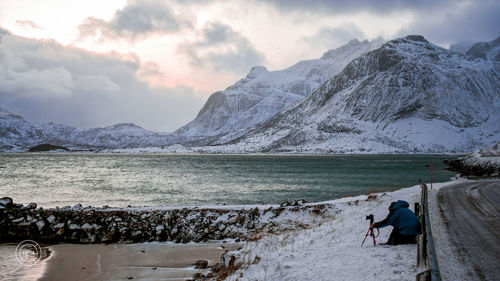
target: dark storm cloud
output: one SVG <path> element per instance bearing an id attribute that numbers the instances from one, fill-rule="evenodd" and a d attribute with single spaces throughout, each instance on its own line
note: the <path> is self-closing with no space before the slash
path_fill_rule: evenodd
<path id="1" fill-rule="evenodd" d="M 232 29 L 231 27 L 220 22 L 208 22 L 200 32 L 199 39 L 195 41 L 190 41 L 180 45 L 178 49 L 179 53 L 186 55 L 191 63 L 196 66 L 208 68 L 220 72 L 227 72 L 243 74 L 249 71 L 252 66 L 259 65 L 265 63 L 265 58 L 264 54 L 257 50 L 254 46 L 248 39 Z"/>
<path id="2" fill-rule="evenodd" d="M 272 5 L 279 11 L 305 11 L 322 15 L 337 15 L 364 12 L 386 15 L 402 12 L 412 12 L 415 17 L 413 21 L 398 32 L 397 36 L 405 36 L 409 34 L 420 34 L 432 41 L 444 45 L 455 42 L 474 42 L 494 39 L 500 35 L 500 1 L 484 0 L 471 1 L 463 0 L 423 0 L 419 1 L 393 0 L 374 1 L 370 0 L 353 0 L 349 1 L 331 0 L 311 0 L 307 1 L 295 0 L 252 0 L 258 2 L 263 2 Z"/>
<path id="3" fill-rule="evenodd" d="M 204 101 L 196 96 L 191 88 L 151 88 L 137 78 L 137 73 L 141 71 L 142 64 L 136 56 L 124 56 L 114 53 L 105 55 L 92 53 L 79 49 L 62 46 L 54 41 L 27 39 L 1 32 L 0 51 L 0 106 L 22 115 L 31 120 L 43 122 L 51 121 L 81 127 L 89 127 L 104 126 L 122 122 L 132 122 L 149 129 L 171 131 L 190 121 Z"/>
<path id="4" fill-rule="evenodd" d="M 113 38 L 122 37 L 134 39 L 137 37 L 145 36 L 152 33 L 169 33 L 176 32 L 187 26 L 190 26 L 190 20 L 175 13 L 164 1 L 156 0 L 139 1 L 133 0 L 129 0 L 124 8 L 116 11 L 112 19 L 109 21 L 92 17 L 88 17 L 78 28 L 80 33 L 80 38 L 93 37 L 100 36 L 104 38 Z"/>
<path id="5" fill-rule="evenodd" d="M 476 1 L 465 7 L 460 8 L 454 7 L 430 13 L 423 13 L 417 14 L 417 18 L 408 26 L 403 28 L 399 33 L 401 36 L 409 34 L 421 34 L 431 41 L 441 44 L 445 44 L 457 42 L 467 42 L 490 41 L 500 36 L 500 1 Z"/>

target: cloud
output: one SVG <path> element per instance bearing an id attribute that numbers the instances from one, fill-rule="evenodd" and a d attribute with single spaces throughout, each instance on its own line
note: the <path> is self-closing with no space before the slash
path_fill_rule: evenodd
<path id="1" fill-rule="evenodd" d="M 498 16 L 500 11 L 500 2 L 496 1 L 475 1 L 460 5 L 451 5 L 446 9 L 423 13 L 418 13 L 414 21 L 409 25 L 403 28 L 399 32 L 400 37 L 409 34 L 422 34 L 428 39 L 436 43 L 447 44 L 457 42 L 466 42 L 489 41 L 494 39 L 500 36 L 500 32 L 498 28 L 500 25 L 500 17 Z"/>
<path id="2" fill-rule="evenodd" d="M 302 41 L 311 47 L 323 50 L 327 50 L 335 48 L 340 46 L 352 39 L 357 39 L 361 40 L 365 38 L 364 34 L 359 27 L 355 24 L 350 22 L 346 22 L 334 27 L 321 27 L 316 33 L 311 36 L 302 38 Z"/>
<path id="3" fill-rule="evenodd" d="M 217 21 L 213 21 L 206 24 L 199 33 L 198 39 L 193 41 L 187 41 L 178 47 L 178 52 L 188 57 L 190 63 L 198 67 L 204 67 L 219 72 L 226 72 L 241 74 L 247 73 L 252 66 L 263 64 L 266 60 L 264 54 L 256 49 L 254 45 L 245 37 L 237 32 L 227 25 Z"/>
<path id="4" fill-rule="evenodd" d="M 412 11 L 417 10 L 432 10 L 441 7 L 449 6 L 449 4 L 459 2 L 455 0 L 422 0 L 418 1 L 398 0 L 380 0 L 376 1 L 370 0 L 352 0 L 348 1 L 340 0 L 310 0 L 306 1 L 300 0 L 255 0 L 253 1 L 271 4 L 280 10 L 286 10 L 305 11 L 331 14 L 357 13 L 366 11 L 374 13 L 385 14 L 401 10 L 408 10 Z"/>
<path id="5" fill-rule="evenodd" d="M 84 22 L 78 28 L 80 33 L 79 38 L 84 39 L 90 37 L 105 39 L 127 38 L 133 40 L 139 37 L 149 36 L 153 33 L 173 33 L 182 30 L 183 28 L 191 26 L 191 20 L 187 16 L 182 17 L 175 13 L 175 11 L 163 1 L 159 0 L 147 0 L 143 1 L 133 0 L 129 0 L 124 8 L 116 11 L 113 17 L 109 22 L 102 19 L 91 17 L 86 18 Z"/>
<path id="6" fill-rule="evenodd" d="M 44 28 L 38 25 L 32 21 L 28 20 L 16 20 L 16 24 L 21 27 L 27 29 L 43 30 Z"/>
<path id="7" fill-rule="evenodd" d="M 20 114 L 33 121 L 61 123 L 85 128 L 109 125 L 124 122 L 132 122 L 149 129 L 161 131 L 172 131 L 192 120 L 203 103 L 204 99 L 190 88 L 186 87 L 166 88 L 162 87 L 152 88 L 138 78 L 138 74 L 142 69 L 155 68 L 149 64 L 143 65 L 136 55 L 111 53 L 105 54 L 92 53 L 78 48 L 63 46 L 52 40 L 37 40 L 19 37 L 11 34 L 0 33 L 0 106 Z"/>

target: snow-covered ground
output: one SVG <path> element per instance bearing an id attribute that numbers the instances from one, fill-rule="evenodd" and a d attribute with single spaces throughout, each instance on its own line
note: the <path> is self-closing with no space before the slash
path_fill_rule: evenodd
<path id="1" fill-rule="evenodd" d="M 374 247 L 369 236 L 362 248 L 361 244 L 370 224 L 365 219 L 366 215 L 373 213 L 376 221 L 383 219 L 388 213 L 387 209 L 391 201 L 402 200 L 409 202 L 411 206 L 420 201 L 420 185 L 391 192 L 371 194 L 370 198 L 366 195 L 346 198 L 325 202 L 333 205 L 338 211 L 332 220 L 324 222 L 311 222 L 314 226 L 308 229 L 289 231 L 278 235 L 266 234 L 261 240 L 247 243 L 242 250 L 236 253 L 243 263 L 242 267 L 226 280 L 411 280 L 415 280 L 416 275 L 425 269 L 416 267 L 417 250 L 415 245 L 402 245 L 394 246 L 378 245 Z M 453 182 L 443 183 L 433 184 L 430 201 L 433 231 L 440 259 L 443 280 L 466 280 L 467 268 L 461 267 L 462 263 L 451 247 L 443 223 L 438 215 L 436 196 L 438 189 Z M 389 237 L 392 227 L 380 228 L 380 234 L 376 239 L 377 243 L 385 243 Z"/>
<path id="2" fill-rule="evenodd" d="M 490 148 L 482 148 L 466 156 L 463 160 L 464 164 L 471 166 L 494 167 L 499 170 L 500 164 L 500 141 L 497 144 Z"/>

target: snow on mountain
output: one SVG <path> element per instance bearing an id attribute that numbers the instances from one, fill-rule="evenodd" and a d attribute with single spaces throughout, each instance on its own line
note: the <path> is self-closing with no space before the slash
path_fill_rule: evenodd
<path id="1" fill-rule="evenodd" d="M 176 137 L 169 134 L 156 133 L 142 128 L 130 123 L 124 123 L 102 128 L 80 129 L 68 126 L 52 123 L 42 124 L 29 122 L 19 115 L 12 113 L 6 109 L 0 108 L 0 151 L 25 151 L 30 147 L 43 143 L 48 143 L 67 146 L 76 149 L 97 149 L 97 150 L 109 148 L 131 148 L 153 146 L 160 146 L 169 145 L 180 140 Z"/>
<path id="2" fill-rule="evenodd" d="M 499 37 L 494 40 L 489 42 L 480 42 L 475 44 L 468 50 L 466 54 L 474 57 L 483 59 L 496 61 L 500 61 L 500 37 Z"/>
<path id="3" fill-rule="evenodd" d="M 450 45 L 449 50 L 452 51 L 458 52 L 464 54 L 471 48 L 474 43 L 472 42 L 458 42 Z"/>
<path id="4" fill-rule="evenodd" d="M 378 39 L 371 42 L 365 41 L 352 40 L 345 45 L 327 52 L 319 59 L 302 61 L 286 69 L 277 71 L 269 71 L 263 66 L 254 67 L 247 76 L 225 90 L 217 92 L 211 95 L 195 119 L 179 129 L 174 133 L 185 136 L 214 136 L 231 132 L 230 136 L 222 138 L 228 140 L 235 136 L 240 135 L 248 131 L 254 126 L 268 119 L 293 104 L 301 101 L 310 95 L 325 81 L 339 72 L 352 60 L 366 52 L 375 49 L 383 43 L 382 39 Z"/>
<path id="5" fill-rule="evenodd" d="M 480 146 L 490 146 L 500 139 L 500 64 L 495 61 L 480 60 L 447 50 L 430 43 L 421 36 L 408 36 L 387 42 L 381 47 L 365 54 L 349 63 L 341 72 L 325 83 L 307 99 L 293 108 L 275 116 L 251 132 L 221 148 L 227 151 L 327 152 L 468 152 Z"/>

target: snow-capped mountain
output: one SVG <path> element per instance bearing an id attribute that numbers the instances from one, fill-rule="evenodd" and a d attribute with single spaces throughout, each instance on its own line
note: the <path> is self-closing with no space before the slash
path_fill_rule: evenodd
<path id="1" fill-rule="evenodd" d="M 269 71 L 262 67 L 254 67 L 247 76 L 225 90 L 212 95 L 194 120 L 172 134 L 156 133 L 128 123 L 101 128 L 81 129 L 52 123 L 44 124 L 30 122 L 21 116 L 0 108 L 0 151 L 25 151 L 30 147 L 43 143 L 66 146 L 75 149 L 120 149 L 127 151 L 147 147 L 152 151 L 158 151 L 153 147 L 174 147 L 176 151 L 184 151 L 186 146 L 190 152 L 278 152 L 390 153 L 423 152 L 429 153 L 468 152 L 484 146 L 491 146 L 500 140 L 500 70 L 499 52 L 500 38 L 490 42 L 474 44 L 465 55 L 436 46 L 420 36 L 408 36 L 382 44 L 381 39 L 371 42 L 354 40 L 339 48 L 325 53 L 320 59 L 301 62 L 285 70 Z"/>
<path id="2" fill-rule="evenodd" d="M 134 147 L 159 146 L 168 145 L 175 142 L 177 138 L 171 135 L 152 132 L 130 123 L 117 124 L 109 127 L 88 129 L 79 129 L 74 127 L 51 123 L 43 124 L 35 123 L 25 120 L 22 116 L 12 113 L 6 109 L 0 108 L 0 151 L 26 151 L 29 147 L 43 143 L 48 143 L 66 146 L 76 149 L 127 148 Z"/>
<path id="3" fill-rule="evenodd" d="M 269 71 L 263 66 L 254 67 L 247 76 L 225 90 L 217 92 L 211 95 L 195 119 L 179 129 L 174 133 L 185 136 L 199 136 L 204 137 L 232 133 L 222 139 L 228 140 L 235 136 L 242 135 L 256 125 L 267 120 L 271 117 L 295 103 L 302 101 L 317 89 L 327 80 L 342 70 L 349 62 L 362 54 L 378 47 L 383 43 L 383 39 L 376 39 L 371 42 L 365 41 L 352 40 L 345 45 L 327 52 L 319 59 L 302 61 L 286 69 L 277 71 Z"/>
<path id="4" fill-rule="evenodd" d="M 480 42 L 473 45 L 472 46 L 466 53 L 467 55 L 482 59 L 489 60 L 500 61 L 500 37 L 499 37 L 494 40 L 490 42 Z"/>
<path id="5" fill-rule="evenodd" d="M 409 36 L 387 42 L 379 48 L 363 55 L 349 63 L 343 70 L 325 83 L 307 99 L 293 108 L 279 114 L 247 134 L 227 144 L 225 149 L 229 151 L 266 151 L 325 152 L 459 152 L 470 151 L 480 146 L 490 146 L 500 139 L 500 65 L 497 61 L 477 59 L 447 50 L 430 43 L 421 36 Z"/>

